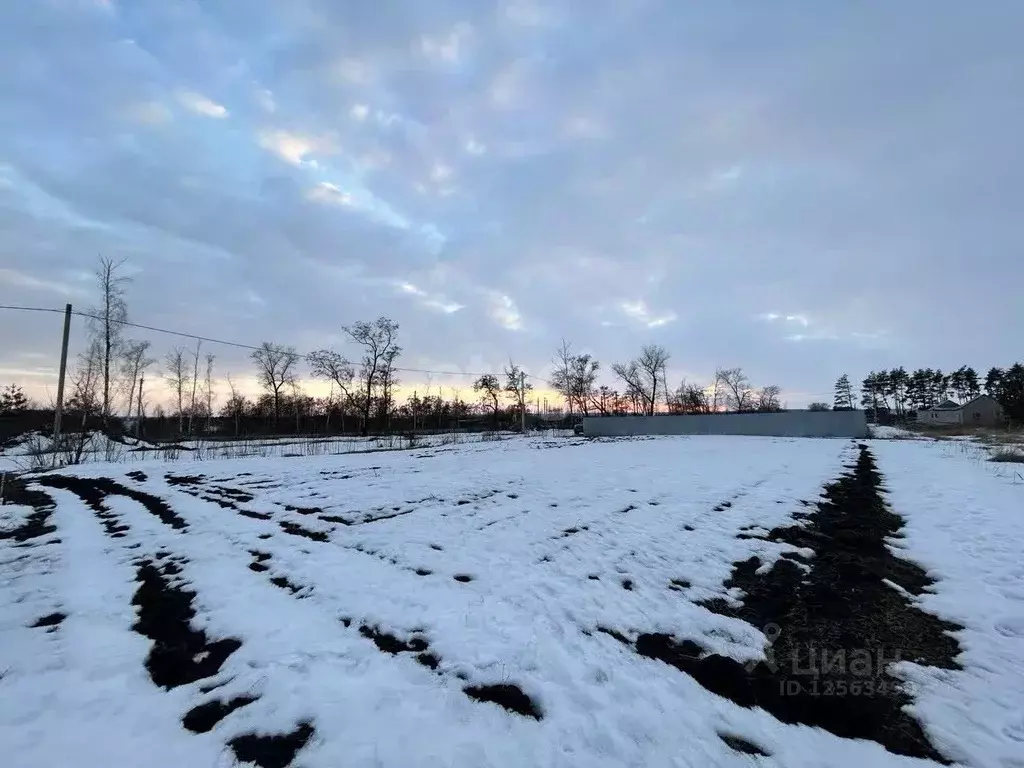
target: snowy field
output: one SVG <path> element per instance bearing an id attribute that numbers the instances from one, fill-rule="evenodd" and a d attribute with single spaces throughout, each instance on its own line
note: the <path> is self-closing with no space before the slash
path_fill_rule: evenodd
<path id="1" fill-rule="evenodd" d="M 440 768 L 502 766 L 913 766 L 943 760 L 988 768 L 1024 767 L 1024 482 L 944 443 L 888 440 L 852 441 L 706 437 L 593 441 L 533 438 L 349 455 L 81 465 L 7 489 L 16 502 L 0 509 L 0 755 L 15 768 L 179 766 L 427 766 Z M 847 654 L 821 677 L 808 674 L 788 651 L 813 664 L 817 645 Z M 863 650 L 897 662 L 859 671 L 851 661 Z"/>
<path id="2" fill-rule="evenodd" d="M 172 444 L 155 444 L 126 437 L 123 442 L 112 440 L 100 432 L 94 432 L 85 439 L 80 462 L 67 462 L 65 452 L 58 452 L 58 463 L 134 463 L 158 459 L 168 461 L 207 461 L 216 459 L 313 457 L 388 450 L 399 450 L 417 447 L 458 445 L 507 439 L 516 433 L 451 432 L 416 435 L 412 442 L 404 435 L 371 436 L 287 437 L 216 439 L 210 438 L 185 440 Z M 0 451 L 0 471 L 18 472 L 50 467 L 53 463 L 53 444 L 51 438 L 32 432 Z M 547 436 L 572 435 L 571 431 L 549 431 Z"/>

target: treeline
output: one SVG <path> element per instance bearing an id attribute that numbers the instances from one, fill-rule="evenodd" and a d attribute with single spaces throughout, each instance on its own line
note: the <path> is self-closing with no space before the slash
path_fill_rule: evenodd
<path id="1" fill-rule="evenodd" d="M 122 273 L 125 262 L 101 258 L 95 273 L 100 304 L 89 312 L 88 345 L 69 370 L 63 431 L 82 435 L 97 427 L 111 434 L 126 432 L 151 439 L 179 439 L 209 434 L 245 436 L 275 434 L 357 433 L 362 435 L 426 430 L 530 428 L 537 426 L 571 426 L 579 416 L 782 410 L 781 390 L 777 385 L 755 388 L 741 368 L 720 368 L 709 387 L 683 381 L 671 387 L 667 380 L 668 353 L 663 346 L 645 345 L 635 358 L 609 366 L 616 385 L 597 384 L 603 366 L 590 354 L 575 353 L 564 339 L 553 360 L 554 372 L 545 384 L 560 395 L 566 407 L 551 416 L 529 411 L 537 381 L 512 360 L 500 373 L 480 375 L 473 383 L 474 403 L 416 391 L 402 403 L 395 395 L 401 382 L 399 325 L 386 316 L 341 327 L 347 342 L 358 350 L 354 360 L 329 347 L 302 356 L 294 347 L 266 341 L 251 351 L 250 358 L 262 395 L 248 398 L 230 377 L 218 379 L 215 356 L 205 351 L 201 339 L 189 347 L 177 346 L 160 361 L 151 356 L 151 342 L 127 338 L 129 279 Z M 306 377 L 328 384 L 330 395 L 312 398 L 300 385 Z M 230 394 L 222 401 L 217 395 L 226 389 Z"/>
<path id="2" fill-rule="evenodd" d="M 999 401 L 1009 422 L 1024 425 L 1024 364 L 1016 363 L 1006 368 L 991 367 L 982 379 L 973 367 L 963 366 L 949 373 L 937 369 L 923 368 L 908 372 L 904 367 L 880 371 L 872 371 L 861 381 L 858 405 L 879 421 L 902 421 L 915 419 L 917 411 L 934 407 L 947 400 L 963 404 L 982 394 L 986 394 Z M 848 376 L 844 375 L 836 382 L 834 404 L 835 409 L 849 409 L 854 407 L 854 393 Z"/>
<path id="3" fill-rule="evenodd" d="M 554 371 L 548 384 L 565 399 L 570 415 L 595 416 L 652 415 L 657 413 L 686 414 L 733 412 L 770 412 L 782 410 L 781 387 L 773 384 L 756 389 L 741 368 L 719 368 L 709 386 L 683 380 L 672 389 L 667 382 L 667 366 L 670 356 L 663 346 L 646 344 L 637 356 L 625 362 L 612 363 L 611 370 L 620 388 L 596 384 L 602 366 L 592 355 L 573 353 L 570 343 L 563 340 L 554 360 Z"/>

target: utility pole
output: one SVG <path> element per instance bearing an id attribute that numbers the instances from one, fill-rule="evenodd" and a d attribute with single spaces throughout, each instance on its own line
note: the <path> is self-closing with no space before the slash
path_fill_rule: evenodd
<path id="1" fill-rule="evenodd" d="M 143 390 L 145 379 L 144 372 L 140 376 L 138 398 L 137 405 L 136 428 L 136 436 L 137 440 L 141 440 L 142 434 L 142 420 L 143 398 Z"/>
<path id="2" fill-rule="evenodd" d="M 70 331 L 72 312 L 72 305 L 67 303 L 65 310 L 61 356 L 60 361 L 58 385 L 54 417 L 53 440 L 54 458 L 56 459 L 57 452 L 61 438 L 64 394 Z"/>
<path id="3" fill-rule="evenodd" d="M 520 373 L 520 389 L 519 387 L 520 397 L 521 427 L 521 433 L 525 435 L 526 431 L 526 403 L 525 380 L 525 372 L 521 370 Z"/>

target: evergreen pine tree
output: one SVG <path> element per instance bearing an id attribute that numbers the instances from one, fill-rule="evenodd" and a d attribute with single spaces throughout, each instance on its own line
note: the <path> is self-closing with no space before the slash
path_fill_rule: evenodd
<path id="1" fill-rule="evenodd" d="M 853 390 L 848 375 L 844 373 L 835 383 L 834 399 L 833 410 L 852 410 L 854 406 Z"/>
<path id="2" fill-rule="evenodd" d="M 28 399 L 20 387 L 15 384 L 11 384 L 0 392 L 0 413 L 7 414 L 19 412 L 27 410 L 29 406 Z"/>

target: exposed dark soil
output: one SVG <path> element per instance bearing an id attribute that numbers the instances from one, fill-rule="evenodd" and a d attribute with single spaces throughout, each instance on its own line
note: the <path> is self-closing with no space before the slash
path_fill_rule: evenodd
<path id="1" fill-rule="evenodd" d="M 270 579 L 270 582 L 274 585 L 280 588 L 288 591 L 292 594 L 296 594 L 304 589 L 304 588 L 292 582 L 284 576 L 277 576 Z"/>
<path id="2" fill-rule="evenodd" d="M 210 491 L 226 497 L 238 502 L 245 503 L 253 501 L 255 497 L 254 495 L 245 491 L 231 487 L 216 485 L 209 488 Z"/>
<path id="3" fill-rule="evenodd" d="M 475 685 L 464 687 L 463 691 L 471 698 L 477 701 L 495 703 L 509 711 L 538 720 L 542 720 L 543 712 L 538 704 L 519 687 L 513 684 L 504 683 L 491 685 Z"/>
<path id="4" fill-rule="evenodd" d="M 20 543 L 56 532 L 57 528 L 49 522 L 55 507 L 53 500 L 45 493 L 34 489 L 30 489 L 24 480 L 15 477 L 7 479 L 4 490 L 4 498 L 6 503 L 21 505 L 31 507 L 33 510 L 18 527 L 8 530 L 0 530 L 0 540 L 13 540 Z"/>
<path id="5" fill-rule="evenodd" d="M 194 733 L 206 733 L 213 729 L 219 722 L 233 712 L 258 700 L 257 696 L 243 695 L 231 699 L 227 701 L 215 700 L 196 706 L 183 716 L 182 723 L 185 728 Z"/>
<path id="6" fill-rule="evenodd" d="M 455 581 L 462 583 L 468 583 L 473 581 L 473 577 L 467 574 L 458 574 L 453 577 Z"/>
<path id="7" fill-rule="evenodd" d="M 318 507 L 306 507 L 296 506 L 288 504 L 283 504 L 284 508 L 289 511 L 303 515 L 322 514 L 324 510 Z"/>
<path id="8" fill-rule="evenodd" d="M 126 487 L 108 478 L 84 478 L 60 475 L 49 475 L 38 479 L 39 484 L 72 491 L 81 497 L 97 513 L 110 512 L 103 503 L 108 496 L 115 495 L 126 497 L 137 502 L 166 525 L 177 530 L 184 530 L 188 528 L 186 521 L 182 518 L 164 501 L 150 494 Z"/>
<path id="9" fill-rule="evenodd" d="M 229 656 L 242 645 L 241 641 L 233 638 L 210 641 L 205 632 L 191 627 L 191 620 L 196 616 L 191 603 L 197 594 L 175 583 L 174 577 L 181 573 L 177 563 L 167 562 L 158 567 L 153 561 L 144 561 L 138 565 L 136 581 L 139 585 L 131 603 L 138 608 L 138 616 L 133 629 L 153 641 L 146 663 L 151 679 L 156 685 L 169 689 L 215 675 Z"/>
<path id="10" fill-rule="evenodd" d="M 144 472 L 137 470 L 127 473 L 127 477 L 138 482 L 145 482 L 148 478 Z"/>
<path id="11" fill-rule="evenodd" d="M 719 738 L 728 746 L 735 751 L 746 754 L 758 756 L 769 756 L 767 752 L 763 751 L 761 748 L 746 740 L 734 735 L 719 733 Z"/>
<path id="12" fill-rule="evenodd" d="M 261 513 L 235 508 L 238 513 L 243 516 L 252 519 L 256 519 L 265 521 L 270 520 L 272 516 L 268 513 Z M 264 535 L 264 537 L 269 538 L 269 535 Z"/>
<path id="13" fill-rule="evenodd" d="M 413 637 L 408 640 L 402 640 L 395 635 L 380 629 L 379 627 L 366 625 L 360 625 L 359 631 L 362 636 L 373 641 L 380 651 L 394 655 L 405 652 L 418 653 L 426 651 L 430 645 L 423 637 Z"/>
<path id="14" fill-rule="evenodd" d="M 779 559 L 767 574 L 755 574 L 762 562 L 755 557 L 737 564 L 725 587 L 739 587 L 744 593 L 742 606 L 736 609 L 722 599 L 708 602 L 704 607 L 745 621 L 761 629 L 772 640 L 765 662 L 746 664 L 708 652 L 697 643 L 660 634 L 641 635 L 636 642 L 637 653 L 660 660 L 687 673 L 708 690 L 745 707 L 761 707 L 781 721 L 821 727 L 841 737 L 874 740 L 893 753 L 947 762 L 928 740 L 919 723 L 902 708 L 913 702 L 890 671 L 891 662 L 902 659 L 946 669 L 957 668 L 958 643 L 949 633 L 960 628 L 926 613 L 882 580 L 887 578 L 916 595 L 932 583 L 919 566 L 897 558 L 885 544 L 886 538 L 898 535 L 903 521 L 886 507 L 874 459 L 865 445 L 860 445 L 857 459 L 839 479 L 825 488 L 824 498 L 803 525 L 772 530 L 766 539 L 815 550 L 808 574 L 789 558 Z"/>
<path id="15" fill-rule="evenodd" d="M 286 768 L 291 765 L 299 751 L 306 745 L 315 732 L 311 723 L 305 722 L 299 724 L 295 730 L 287 734 L 269 735 L 246 734 L 232 739 L 228 744 L 240 762 L 254 764 L 262 768 Z"/>
<path id="16" fill-rule="evenodd" d="M 329 538 L 327 533 L 320 531 L 314 531 L 310 530 L 290 521 L 279 521 L 279 525 L 284 532 L 290 535 L 302 537 L 319 542 L 327 542 Z"/>
<path id="17" fill-rule="evenodd" d="M 66 617 L 65 613 L 56 612 L 40 618 L 35 621 L 31 626 L 32 628 L 51 627 L 59 626 Z"/>
<path id="18" fill-rule="evenodd" d="M 198 485 L 204 482 L 206 478 L 204 476 L 192 475 L 174 475 L 168 472 L 164 478 L 168 485 L 175 486 L 184 486 L 186 487 Z"/>

